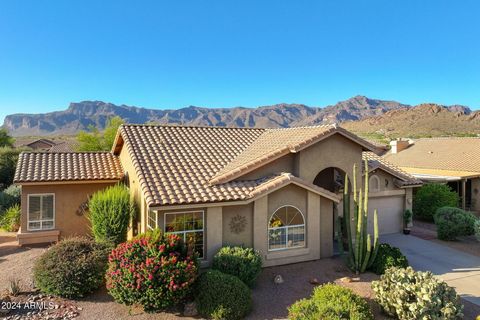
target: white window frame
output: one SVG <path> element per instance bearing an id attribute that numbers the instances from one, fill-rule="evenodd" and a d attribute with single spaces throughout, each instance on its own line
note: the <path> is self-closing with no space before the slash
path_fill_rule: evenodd
<path id="1" fill-rule="evenodd" d="M 307 237 L 307 222 L 305 218 L 305 216 L 301 210 L 295 206 L 291 205 L 284 205 L 282 206 L 277 208 L 270 216 L 268 220 L 267 231 L 267 244 L 268 250 L 269 252 L 289 250 L 292 249 L 304 248 L 306 247 Z M 270 228 L 270 222 L 273 216 L 274 215 L 275 215 L 277 211 L 286 207 L 290 207 L 294 208 L 299 211 L 301 215 L 304 223 L 295 225 L 286 226 Z M 273 230 L 279 230 L 281 229 L 285 229 L 287 238 L 286 242 L 287 247 L 283 248 L 270 249 L 270 231 Z M 300 246 L 294 246 L 288 247 L 288 229 L 290 228 L 301 227 L 303 226 L 304 230 L 304 244 Z"/>
<path id="2" fill-rule="evenodd" d="M 204 259 L 206 255 L 205 248 L 205 211 L 203 210 L 191 210 L 189 211 L 169 212 L 165 212 L 164 215 L 164 224 L 163 228 L 164 234 L 172 234 L 183 235 L 183 239 L 185 242 L 186 237 L 186 233 L 202 232 L 203 236 L 202 247 L 203 256 L 199 259 Z M 167 215 L 184 214 L 186 213 L 202 213 L 202 229 L 197 229 L 185 231 L 183 231 L 167 232 L 166 230 L 167 224 L 166 226 L 166 221 Z"/>
<path id="3" fill-rule="evenodd" d="M 27 199 L 27 231 L 42 231 L 55 229 L 56 204 L 55 193 L 41 193 L 37 194 L 28 194 Z M 40 220 L 30 220 L 30 198 L 33 197 L 41 197 L 40 204 L 40 210 L 42 210 L 43 198 L 43 196 L 53 196 L 53 217 L 52 219 Z M 47 228 L 43 228 L 43 223 L 45 222 L 53 222 L 52 227 Z M 30 223 L 40 223 L 40 228 L 30 228 Z M 42 212 L 39 214 L 42 215 Z"/>
<path id="4" fill-rule="evenodd" d="M 368 180 L 370 192 L 377 192 L 381 191 L 381 187 L 380 178 L 376 175 L 374 174 L 369 177 L 369 182 Z M 371 187 L 373 186 L 372 180 L 376 180 L 378 187 L 376 188 Z"/>
<path id="5" fill-rule="evenodd" d="M 147 213 L 147 228 L 151 230 L 158 228 L 158 210 L 149 210 Z M 151 221 L 150 214 L 153 213 L 155 217 L 155 225 L 153 228 L 150 224 Z"/>

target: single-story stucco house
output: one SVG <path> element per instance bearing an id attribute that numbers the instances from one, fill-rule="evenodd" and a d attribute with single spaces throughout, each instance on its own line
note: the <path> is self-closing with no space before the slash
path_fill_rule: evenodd
<path id="1" fill-rule="evenodd" d="M 384 155 L 384 159 L 409 173 L 418 179 L 427 182 L 446 183 L 459 195 L 460 199 L 459 206 L 464 209 L 479 212 L 480 210 L 480 138 L 476 137 L 442 137 L 438 138 L 400 139 L 391 142 L 391 149 Z"/>
<path id="2" fill-rule="evenodd" d="M 96 191 L 119 182 L 127 184 L 138 209 L 138 214 L 129 231 L 129 236 L 155 228 L 193 239 L 205 266 L 222 245 L 243 245 L 255 248 L 263 255 L 265 267 L 329 257 L 333 254 L 334 223 L 340 204 L 345 173 L 351 177 L 353 164 L 361 165 L 363 159 L 368 159 L 370 176 L 370 209 L 377 208 L 379 213 L 379 229 L 382 234 L 400 232 L 402 228 L 402 212 L 412 206 L 412 188 L 419 186 L 420 181 L 376 155 L 376 146 L 344 129 L 334 125 L 280 129 L 237 128 L 146 125 L 121 125 L 111 152 L 75 153 L 51 153 L 25 152 L 20 155 L 14 181 L 22 187 L 22 205 L 21 228 L 18 234 L 19 243 L 24 244 L 57 240 L 63 237 L 89 233 L 89 223 L 86 215 L 88 198 Z M 362 181 L 363 173 L 358 169 L 357 181 Z"/>

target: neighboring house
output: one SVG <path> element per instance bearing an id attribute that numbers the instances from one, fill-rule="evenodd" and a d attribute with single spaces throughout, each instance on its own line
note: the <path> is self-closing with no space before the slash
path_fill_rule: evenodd
<path id="1" fill-rule="evenodd" d="M 460 206 L 465 209 L 480 212 L 480 138 L 470 137 L 446 137 L 444 138 L 426 138 L 411 140 L 406 140 L 402 139 L 391 142 L 391 150 L 384 155 L 384 159 L 396 165 L 417 178 L 425 182 L 436 182 L 448 184 L 459 196 L 461 200 Z"/>
<path id="2" fill-rule="evenodd" d="M 71 152 L 75 151 L 78 146 L 76 142 L 70 141 L 54 141 L 47 139 L 42 138 L 18 145 L 18 147 L 26 147 L 31 149 L 35 151 L 54 152 Z"/>
<path id="3" fill-rule="evenodd" d="M 399 232 L 402 228 L 401 216 L 404 209 L 411 208 L 411 189 L 420 183 L 411 176 L 370 152 L 375 151 L 375 146 L 344 129 L 332 125 L 283 129 L 268 129 L 176 126 L 121 125 L 111 153 L 21 153 L 14 181 L 22 186 L 22 212 L 21 229 L 18 235 L 20 243 L 40 242 L 74 234 L 85 234 L 88 230 L 88 221 L 85 216 L 84 203 L 93 192 L 120 181 L 127 184 L 138 207 L 138 214 L 129 231 L 129 236 L 155 228 L 193 240 L 204 264 L 208 264 L 218 249 L 224 245 L 245 245 L 259 250 L 264 258 L 264 265 L 269 266 L 317 259 L 332 256 L 335 214 L 341 201 L 345 172 L 351 177 L 354 163 L 360 165 L 363 157 L 368 158 L 371 184 L 371 209 L 378 205 L 381 234 Z M 359 169 L 356 181 L 362 181 L 362 173 Z"/>

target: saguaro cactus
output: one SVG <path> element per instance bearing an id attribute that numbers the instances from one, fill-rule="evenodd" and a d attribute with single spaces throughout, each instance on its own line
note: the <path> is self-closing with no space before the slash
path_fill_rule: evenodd
<path id="1" fill-rule="evenodd" d="M 348 175 L 345 176 L 345 182 L 343 202 L 343 208 L 344 212 L 343 216 L 346 224 L 346 228 L 348 245 L 348 263 L 350 268 L 357 273 L 363 272 L 372 265 L 377 254 L 378 248 L 378 222 L 377 211 L 374 209 L 374 240 L 372 249 L 371 236 L 367 231 L 368 217 L 368 166 L 368 162 L 365 160 L 365 191 L 363 192 L 361 187 L 357 193 L 356 179 L 357 169 L 355 164 L 353 168 L 353 199 L 354 203 L 353 208 L 353 217 L 351 216 L 350 199 L 350 192 L 348 186 Z M 354 228 L 352 232 L 352 220 Z M 341 239 L 338 240 L 341 244 Z"/>

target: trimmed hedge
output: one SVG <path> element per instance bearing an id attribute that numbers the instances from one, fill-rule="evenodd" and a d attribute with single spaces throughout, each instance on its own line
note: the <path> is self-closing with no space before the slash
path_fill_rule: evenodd
<path id="1" fill-rule="evenodd" d="M 370 270 L 379 275 L 384 274 L 387 269 L 391 267 L 396 267 L 405 268 L 409 266 L 408 260 L 402 253 L 399 248 L 390 246 L 389 244 L 383 243 L 379 245 L 377 254 L 373 264 L 370 268 Z"/>
<path id="2" fill-rule="evenodd" d="M 459 201 L 459 197 L 448 185 L 431 183 L 432 184 L 427 184 L 418 189 L 415 195 L 413 205 L 413 210 L 414 216 L 427 221 L 433 221 L 434 215 L 439 208 L 444 207 L 456 207 Z"/>
<path id="3" fill-rule="evenodd" d="M 104 276 L 107 264 L 107 258 L 110 248 L 104 244 L 99 244 L 85 238 L 71 238 L 63 240 L 52 246 L 36 261 L 34 268 L 34 279 L 36 285 L 42 292 L 68 298 L 77 298 L 93 291 L 100 287 L 104 281 Z"/>
<path id="4" fill-rule="evenodd" d="M 450 287 L 444 282 L 438 279 L 430 272 L 416 272 L 411 267 L 405 268 L 394 268 L 387 269 L 381 280 L 372 282 L 372 288 L 375 293 L 375 299 L 386 313 L 401 320 L 422 319 L 436 319 L 453 320 L 463 318 L 463 306 L 454 289 Z"/>
<path id="5" fill-rule="evenodd" d="M 217 319 L 233 320 L 242 319 L 251 311 L 252 303 L 251 292 L 247 285 L 238 278 L 228 274 L 223 273 L 217 270 L 210 270 L 200 276 L 197 287 L 197 293 L 196 300 L 198 312 L 203 316 L 208 318 Z"/>
<path id="6" fill-rule="evenodd" d="M 117 184 L 95 193 L 89 201 L 89 218 L 91 222 L 92 232 L 97 242 L 107 241 L 116 245 L 127 240 L 127 232 L 130 220 L 133 215 L 134 207 L 131 201 L 129 191 L 127 187 L 121 184 Z"/>
<path id="7" fill-rule="evenodd" d="M 437 237 L 442 240 L 455 240 L 459 236 L 466 236 L 475 234 L 474 225 L 477 219 L 474 215 L 470 213 L 458 208 L 448 207 L 443 207 L 438 209 L 434 217 L 434 219 L 437 229 Z"/>
<path id="8" fill-rule="evenodd" d="M 367 302 L 361 297 L 349 289 L 335 284 L 325 284 L 314 289 L 313 295 L 308 299 L 303 299 L 296 302 L 288 308 L 288 318 L 292 320 L 316 320 L 320 319 L 327 320 L 341 320 L 345 319 L 366 320 L 373 320 L 374 318 Z"/>
<path id="9" fill-rule="evenodd" d="M 224 273 L 236 276 L 250 287 L 253 287 L 257 278 L 261 271 L 262 263 L 262 258 L 258 251 L 251 248 L 237 247 L 231 247 L 227 246 L 220 249 L 218 253 L 214 256 L 212 268 L 220 271 Z"/>
<path id="10" fill-rule="evenodd" d="M 138 304 L 142 305 L 146 311 L 156 311 L 165 309 L 182 301 L 188 296 L 197 277 L 199 267 L 196 255 L 193 251 L 188 249 L 181 238 L 177 235 L 163 235 L 157 230 L 140 235 L 133 239 L 119 245 L 112 251 L 109 257 L 108 270 L 106 275 L 108 292 L 116 301 L 127 305 Z"/>

